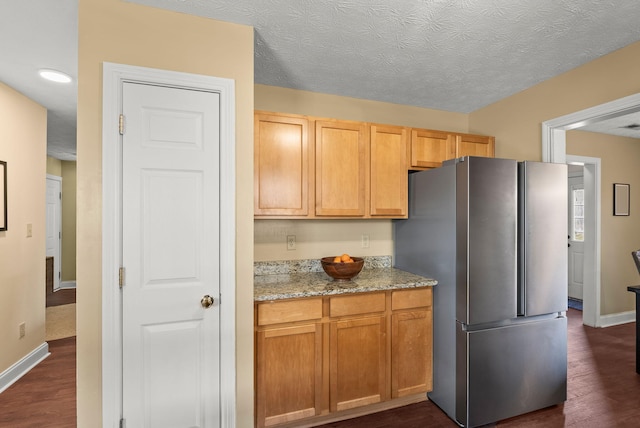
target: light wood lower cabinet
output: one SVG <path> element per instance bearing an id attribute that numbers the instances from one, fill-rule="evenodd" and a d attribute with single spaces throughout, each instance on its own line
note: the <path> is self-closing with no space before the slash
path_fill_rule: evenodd
<path id="1" fill-rule="evenodd" d="M 432 385 L 432 289 L 424 288 L 366 293 L 319 298 L 256 303 L 256 423 L 257 427 L 288 426 L 333 418 L 354 416 L 354 411 L 364 414 L 380 410 L 382 405 L 389 408 L 412 396 L 424 401 Z"/>
<path id="2" fill-rule="evenodd" d="M 270 426 L 320 414 L 321 371 L 321 342 L 322 336 L 320 324 L 310 324 L 293 327 L 268 329 L 257 333 L 257 347 L 259 351 L 257 355 L 257 384 L 266 386 L 258 391 L 257 402 L 258 426 Z"/>
<path id="3" fill-rule="evenodd" d="M 320 414 L 321 408 L 322 376 L 322 298 L 272 302 L 257 305 L 255 313 L 256 325 L 256 407 L 257 427 L 267 427 L 314 416 Z"/>
<path id="4" fill-rule="evenodd" d="M 329 299 L 330 331 L 330 408 L 332 412 L 340 411 L 370 404 L 378 403 L 387 399 L 386 364 L 386 319 L 385 315 L 386 299 L 385 293 L 368 293 L 363 295 L 340 296 Z"/>

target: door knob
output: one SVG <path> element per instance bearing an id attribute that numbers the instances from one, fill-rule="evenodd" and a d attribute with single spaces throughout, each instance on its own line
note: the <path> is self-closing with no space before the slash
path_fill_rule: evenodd
<path id="1" fill-rule="evenodd" d="M 201 303 L 202 307 L 206 309 L 212 306 L 214 302 L 214 298 L 209 295 L 205 295 L 201 300 Z"/>

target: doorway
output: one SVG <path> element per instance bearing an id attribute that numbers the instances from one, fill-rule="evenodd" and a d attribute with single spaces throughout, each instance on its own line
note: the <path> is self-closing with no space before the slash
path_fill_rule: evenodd
<path id="1" fill-rule="evenodd" d="M 61 213 L 61 198 L 62 178 L 57 176 L 47 174 L 46 181 L 46 258 L 53 257 L 49 260 L 52 264 L 51 281 L 52 290 L 47 289 L 47 293 L 55 291 L 60 288 L 61 274 L 61 230 L 62 226 Z"/>
<path id="2" fill-rule="evenodd" d="M 120 281 L 126 287 L 126 279 L 119 281 L 122 265 L 123 200 L 122 195 L 123 154 L 120 130 L 118 125 L 123 103 L 123 87 L 126 82 L 169 88 L 184 89 L 219 94 L 219 128 L 214 131 L 219 137 L 219 217 L 217 222 L 219 227 L 219 274 L 220 294 L 225 299 L 219 301 L 219 384 L 220 426 L 235 426 L 235 282 L 235 185 L 234 84 L 232 80 L 109 63 L 104 63 L 103 68 L 104 83 L 103 88 L 103 247 L 102 255 L 103 277 L 102 314 L 103 318 L 102 345 L 103 376 L 102 381 L 103 411 L 103 426 L 118 426 L 123 409 L 123 365 L 122 361 L 123 349 L 122 319 L 123 315 L 122 292 L 118 285 Z"/>
<path id="3" fill-rule="evenodd" d="M 569 307 L 582 311 L 583 293 L 584 269 L 584 251 L 585 229 L 584 227 L 585 217 L 583 171 L 583 166 L 579 165 L 569 165 L 568 188 L 568 211 L 569 215 L 568 220 L 568 289 Z"/>

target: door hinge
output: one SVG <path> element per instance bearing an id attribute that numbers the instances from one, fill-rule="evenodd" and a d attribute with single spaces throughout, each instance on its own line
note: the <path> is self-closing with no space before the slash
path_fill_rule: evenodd
<path id="1" fill-rule="evenodd" d="M 118 125 L 119 129 L 119 133 L 120 135 L 124 135 L 124 116 L 125 115 L 121 114 L 119 116 L 119 123 Z"/>
<path id="2" fill-rule="evenodd" d="M 61 278 L 61 273 L 59 270 L 58 275 L 60 281 Z"/>
<path id="3" fill-rule="evenodd" d="M 119 428 L 126 428 L 126 422 L 124 418 L 120 419 L 120 421 Z"/>
<path id="4" fill-rule="evenodd" d="M 125 269 L 124 267 L 120 267 L 119 270 L 119 288 L 123 288 L 123 287 L 125 283 Z"/>
<path id="5" fill-rule="evenodd" d="M 59 198 L 61 201 L 61 192 L 59 192 Z"/>
<path id="6" fill-rule="evenodd" d="M 61 239 L 61 232 L 59 232 L 59 239 Z"/>

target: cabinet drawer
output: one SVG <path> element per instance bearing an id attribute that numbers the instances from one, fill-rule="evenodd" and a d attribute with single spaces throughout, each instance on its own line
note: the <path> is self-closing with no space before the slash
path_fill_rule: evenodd
<path id="1" fill-rule="evenodd" d="M 263 303 L 258 304 L 258 326 L 308 320 L 322 319 L 322 298 L 316 299 L 303 299 L 292 301 L 279 301 Z"/>
<path id="2" fill-rule="evenodd" d="M 385 310 L 385 293 L 377 293 L 375 294 L 370 294 L 334 297 L 330 299 L 330 316 L 333 317 L 370 313 L 377 312 L 381 312 Z"/>
<path id="3" fill-rule="evenodd" d="M 411 289 L 392 292 L 392 310 L 396 310 L 413 308 L 431 306 L 432 304 L 432 292 L 431 288 L 421 288 L 417 289 Z"/>

